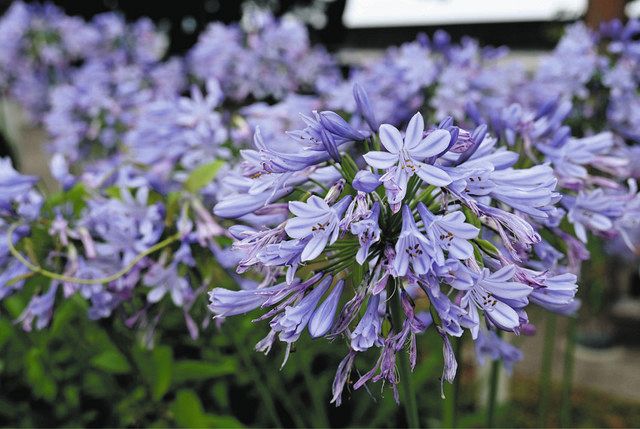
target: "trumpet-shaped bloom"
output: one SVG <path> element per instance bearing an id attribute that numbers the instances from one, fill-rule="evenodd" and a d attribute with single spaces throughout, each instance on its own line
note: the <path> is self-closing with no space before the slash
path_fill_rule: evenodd
<path id="1" fill-rule="evenodd" d="M 324 200 L 316 196 L 313 196 L 305 203 L 294 201 L 289 203 L 289 209 L 296 217 L 288 221 L 285 230 L 290 237 L 298 239 L 310 238 L 301 254 L 301 258 L 302 262 L 314 259 L 319 256 L 327 245 L 334 243 L 337 239 L 340 231 L 339 226 L 339 220 L 351 201 L 351 196 L 345 197 L 333 206 L 329 206 Z"/>
<path id="2" fill-rule="evenodd" d="M 448 148 L 451 136 L 448 131 L 440 129 L 433 130 L 424 137 L 424 121 L 421 114 L 417 113 L 411 118 L 404 139 L 398 129 L 388 124 L 380 125 L 380 141 L 388 152 L 374 151 L 364 154 L 364 159 L 371 167 L 388 171 L 379 179 L 384 182 L 391 181 L 401 190 L 393 202 L 400 202 L 404 196 L 409 178 L 416 174 L 425 182 L 437 186 L 445 186 L 451 183 L 452 179 L 445 171 L 429 162 L 431 158 L 435 158 Z"/>
<path id="3" fill-rule="evenodd" d="M 402 209 L 402 228 L 395 247 L 396 255 L 393 266 L 399 276 L 404 276 L 408 271 L 410 265 L 414 273 L 419 275 L 427 273 L 431 267 L 434 250 L 433 243 L 428 240 L 419 230 L 417 226 L 412 213 L 408 206 L 404 205 Z"/>

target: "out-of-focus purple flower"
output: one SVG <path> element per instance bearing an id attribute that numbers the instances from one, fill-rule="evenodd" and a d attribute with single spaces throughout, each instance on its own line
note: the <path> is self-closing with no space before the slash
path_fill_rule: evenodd
<path id="1" fill-rule="evenodd" d="M 58 285 L 57 283 L 52 283 L 46 293 L 42 295 L 33 296 L 25 309 L 16 321 L 17 323 L 21 323 L 25 331 L 29 332 L 32 330 L 34 319 L 36 322 L 36 329 L 40 330 L 48 326 L 53 314 L 53 308 Z"/>
<path id="2" fill-rule="evenodd" d="M 500 360 L 508 372 L 511 372 L 514 364 L 522 360 L 523 354 L 518 348 L 504 341 L 493 331 L 483 329 L 479 331 L 477 339 L 475 343 L 476 357 L 480 364 L 484 365 L 487 359 L 493 361 Z"/>
<path id="3" fill-rule="evenodd" d="M 154 264 L 143 277 L 143 283 L 152 288 L 147 295 L 148 301 L 152 303 L 158 302 L 168 293 L 176 306 L 182 306 L 190 303 L 194 298 L 194 294 L 187 280 L 178 274 L 177 268 L 176 264 L 171 264 L 165 267 L 159 264 Z"/>

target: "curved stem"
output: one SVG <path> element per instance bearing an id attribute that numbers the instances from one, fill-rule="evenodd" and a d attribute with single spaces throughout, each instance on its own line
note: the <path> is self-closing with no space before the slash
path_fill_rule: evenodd
<path id="1" fill-rule="evenodd" d="M 180 235 L 177 233 L 152 246 L 135 256 L 124 268 L 113 274 L 107 277 L 92 279 L 87 279 L 68 276 L 50 271 L 32 263 L 23 256 L 14 246 L 12 238 L 16 228 L 21 225 L 16 223 L 11 225 L 7 231 L 7 243 L 10 253 L 21 263 L 33 272 L 55 280 L 66 282 L 79 284 L 94 285 L 109 283 L 118 279 L 126 274 L 132 269 L 145 257 L 153 253 L 166 247 L 179 239 Z"/>
<path id="2" fill-rule="evenodd" d="M 403 395 L 403 401 L 408 427 L 413 428 L 419 428 L 420 424 L 415 389 L 412 380 L 411 370 L 409 366 L 409 359 L 408 355 L 401 354 L 397 359 Z M 391 299 L 393 305 L 392 312 L 393 325 L 395 329 L 401 329 L 402 323 L 402 311 L 401 296 L 398 292 Z M 393 290 L 396 286 L 396 280 L 389 281 Z"/>

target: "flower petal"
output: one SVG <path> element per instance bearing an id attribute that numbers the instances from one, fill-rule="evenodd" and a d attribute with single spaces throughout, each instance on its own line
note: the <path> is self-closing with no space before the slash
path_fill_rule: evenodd
<path id="1" fill-rule="evenodd" d="M 325 234 L 315 234 L 307 244 L 304 249 L 301 255 L 301 261 L 305 261 L 312 260 L 319 256 L 322 252 L 326 246 L 329 237 Z"/>
<path id="2" fill-rule="evenodd" d="M 319 223 L 319 217 L 307 218 L 301 217 L 297 217 L 288 220 L 284 229 L 291 238 L 304 238 L 311 234 L 313 226 Z"/>
<path id="3" fill-rule="evenodd" d="M 380 151 L 371 151 L 368 153 L 363 155 L 364 159 L 371 167 L 381 169 L 386 169 L 390 168 L 398 163 L 398 155 L 392 153 Z"/>
<path id="4" fill-rule="evenodd" d="M 380 126 L 379 133 L 380 139 L 383 146 L 390 152 L 396 154 L 401 150 L 404 144 L 402 136 L 399 130 L 393 126 L 388 124 L 384 124 Z"/>
<path id="5" fill-rule="evenodd" d="M 452 181 L 451 177 L 444 171 L 437 167 L 429 164 L 421 163 L 417 163 L 418 168 L 417 173 L 419 177 L 427 183 L 436 186 L 444 186 L 449 185 Z"/>
<path id="6" fill-rule="evenodd" d="M 407 146 L 408 151 L 413 158 L 421 160 L 433 156 L 437 155 L 447 148 L 451 139 L 451 135 L 448 131 L 441 129 L 436 129 L 419 142 L 417 142 L 415 146 L 411 147 Z"/>
<path id="7" fill-rule="evenodd" d="M 407 127 L 405 135 L 404 144 L 405 148 L 409 150 L 417 146 L 421 142 L 424 129 L 424 121 L 422 116 L 418 111 L 411 119 Z"/>

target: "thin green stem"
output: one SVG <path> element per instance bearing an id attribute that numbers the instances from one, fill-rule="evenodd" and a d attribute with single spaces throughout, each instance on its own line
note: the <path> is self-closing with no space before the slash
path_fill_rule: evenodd
<path id="1" fill-rule="evenodd" d="M 308 425 L 301 416 L 304 405 L 300 399 L 300 395 L 291 394 L 282 381 L 282 377 L 279 376 L 278 373 L 273 371 L 273 368 L 266 368 L 262 359 L 258 359 L 260 370 L 265 373 L 268 387 L 267 391 L 272 395 L 275 395 L 286 412 L 292 419 L 295 427 L 308 427 Z M 291 400 L 293 395 L 296 403 Z"/>
<path id="2" fill-rule="evenodd" d="M 397 358 L 399 369 L 400 379 L 403 395 L 403 403 L 406 415 L 407 423 L 409 428 L 419 428 L 420 424 L 415 389 L 412 379 L 408 356 L 404 354 L 400 354 Z M 389 294 L 392 295 L 392 317 L 394 329 L 400 329 L 402 325 L 402 310 L 401 297 L 399 293 L 393 291 L 396 285 L 394 281 L 389 282 L 392 289 Z"/>
<path id="3" fill-rule="evenodd" d="M 454 344 L 454 352 L 459 363 L 458 368 L 458 372 L 453 385 L 446 383 L 445 387 L 445 399 L 443 402 L 443 420 L 442 427 L 455 428 L 457 425 L 457 407 L 461 380 L 462 364 L 462 349 L 463 337 L 456 337 Z"/>
<path id="4" fill-rule="evenodd" d="M 19 224 L 15 223 L 8 228 L 7 235 L 7 243 L 9 251 L 16 259 L 33 272 L 55 280 L 59 280 L 65 282 L 90 285 L 96 285 L 109 283 L 118 279 L 126 274 L 138 264 L 142 259 L 151 254 L 166 247 L 179 239 L 180 235 L 177 233 L 154 245 L 135 256 L 124 268 L 113 274 L 107 277 L 92 279 L 87 279 L 68 276 L 50 271 L 32 263 L 28 260 L 14 247 L 12 238 L 15 231 Z"/>
<path id="5" fill-rule="evenodd" d="M 490 386 L 487 409 L 487 415 L 486 426 L 489 428 L 495 427 L 496 414 L 497 398 L 498 389 L 500 372 L 500 360 L 494 360 L 491 365 L 490 381 Z"/>
<path id="6" fill-rule="evenodd" d="M 314 179 L 310 178 L 306 179 L 320 187 L 325 193 L 329 191 L 329 190 L 325 185 Z"/>
<path id="7" fill-rule="evenodd" d="M 310 375 L 310 371 L 309 368 L 304 368 L 303 373 L 304 381 L 306 385 L 306 391 L 310 394 L 313 407 L 314 411 L 312 417 L 315 426 L 319 428 L 329 428 L 329 422 L 326 415 L 324 403 L 322 398 L 318 394 L 317 388 L 314 388 L 314 381 Z"/>
<path id="8" fill-rule="evenodd" d="M 272 396 L 267 388 L 265 387 L 264 378 L 256 368 L 251 357 L 247 351 L 245 346 L 240 342 L 233 332 L 230 335 L 234 343 L 234 345 L 246 370 L 254 381 L 254 385 L 263 405 L 265 406 L 267 413 L 275 426 L 280 428 L 284 427 L 275 407 Z"/>
<path id="9" fill-rule="evenodd" d="M 565 349 L 561 399 L 560 406 L 560 422 L 562 427 L 571 427 L 571 410 L 572 406 L 571 401 L 573 374 L 575 355 L 576 336 L 577 324 L 577 316 L 570 318 L 567 332 L 566 349 Z"/>
<path id="10" fill-rule="evenodd" d="M 547 317 L 545 329 L 540 379 L 539 384 L 540 399 L 539 408 L 539 416 L 538 427 L 546 427 L 548 419 L 548 415 L 550 406 L 551 386 L 551 380 L 553 356 L 556 331 L 557 316 L 551 312 Z"/>

